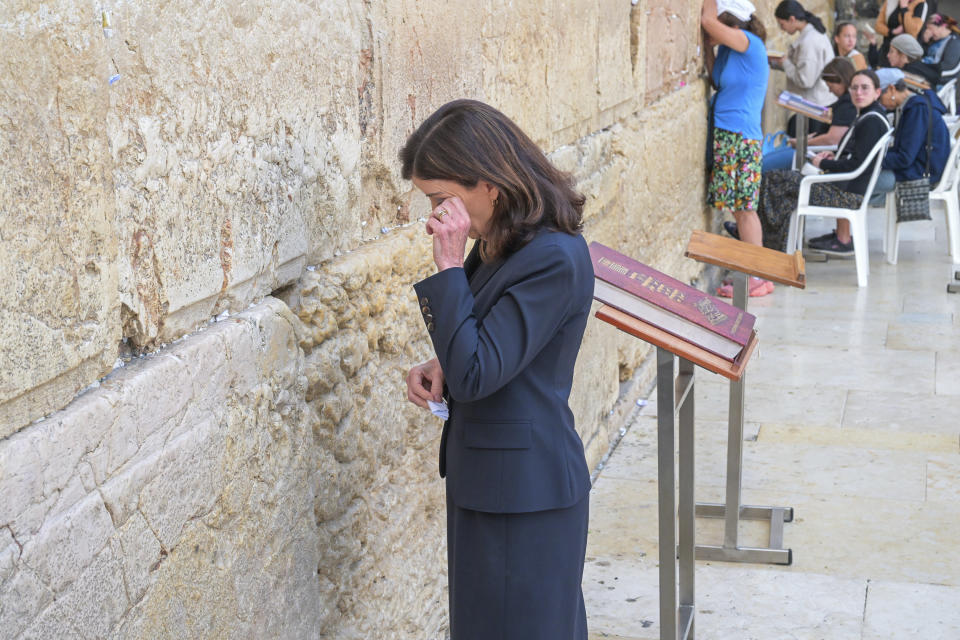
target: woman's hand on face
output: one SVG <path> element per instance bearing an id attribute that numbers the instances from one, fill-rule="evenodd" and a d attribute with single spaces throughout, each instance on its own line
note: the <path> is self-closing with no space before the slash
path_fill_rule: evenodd
<path id="1" fill-rule="evenodd" d="M 428 408 L 427 401 L 441 402 L 444 377 L 442 369 L 437 358 L 436 358 L 412 367 L 406 376 L 407 396 L 409 401 L 422 408 Z"/>
<path id="2" fill-rule="evenodd" d="M 433 236 L 433 248 L 434 260 L 439 270 L 463 266 L 465 249 L 471 226 L 471 220 L 462 201 L 459 197 L 452 197 L 441 202 L 438 206 L 434 208 L 426 224 L 426 233 Z"/>

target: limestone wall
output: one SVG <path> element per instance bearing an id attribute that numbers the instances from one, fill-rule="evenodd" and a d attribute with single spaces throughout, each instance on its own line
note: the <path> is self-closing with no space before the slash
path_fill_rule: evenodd
<path id="1" fill-rule="evenodd" d="M 446 630 L 443 489 L 435 470 L 440 422 L 404 402 L 403 375 L 431 351 L 410 284 L 432 272 L 430 242 L 421 229 L 427 201 L 398 176 L 397 150 L 418 122 L 449 99 L 465 96 L 486 100 L 516 119 L 587 194 L 586 236 L 628 252 L 680 278 L 697 282 L 700 266 L 681 256 L 690 230 L 719 224 L 704 206 L 705 85 L 699 60 L 696 1 L 561 0 L 464 3 L 367 0 L 144 3 L 10 0 L 0 8 L 0 274 L 0 428 L 0 638 L 443 638 Z M 573 404 L 591 465 L 597 464 L 650 375 L 645 345 L 591 321 L 577 367 Z M 760 7 L 773 36 L 772 4 Z"/>

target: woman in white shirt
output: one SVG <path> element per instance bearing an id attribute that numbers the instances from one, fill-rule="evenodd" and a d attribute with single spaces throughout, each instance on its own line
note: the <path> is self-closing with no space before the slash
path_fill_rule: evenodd
<path id="1" fill-rule="evenodd" d="M 790 45 L 785 56 L 781 58 L 771 58 L 771 65 L 784 71 L 786 76 L 786 90 L 803 98 L 823 106 L 831 105 L 836 99 L 820 76 L 824 66 L 835 57 L 833 47 L 825 27 L 820 19 L 808 11 L 796 0 L 784 0 L 776 7 L 775 16 L 780 29 L 791 35 L 799 33 L 799 37 Z M 821 133 L 826 127 L 814 120 L 810 120 L 810 133 Z M 795 136 L 795 127 L 793 118 L 788 125 L 788 135 Z"/>

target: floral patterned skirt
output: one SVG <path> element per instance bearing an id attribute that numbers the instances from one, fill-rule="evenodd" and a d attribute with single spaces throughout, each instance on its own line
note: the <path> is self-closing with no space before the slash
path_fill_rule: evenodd
<path id="1" fill-rule="evenodd" d="M 791 218 L 797 207 L 800 183 L 804 176 L 799 171 L 789 170 L 774 170 L 764 173 L 760 190 L 758 214 L 762 226 L 764 246 L 781 251 L 786 250 L 786 243 Z M 820 183 L 813 185 L 810 195 L 810 204 L 816 206 L 856 209 L 862 201 L 862 196 L 845 190 L 840 186 L 846 183 Z"/>
<path id="2" fill-rule="evenodd" d="M 762 148 L 761 141 L 745 139 L 741 134 L 714 127 L 714 141 L 713 145 L 714 165 L 708 191 L 708 200 L 714 208 L 729 213 L 736 211 L 757 211 L 761 174 Z"/>

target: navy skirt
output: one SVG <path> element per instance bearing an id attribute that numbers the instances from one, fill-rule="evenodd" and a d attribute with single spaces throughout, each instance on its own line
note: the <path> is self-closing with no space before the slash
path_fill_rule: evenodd
<path id="1" fill-rule="evenodd" d="M 589 493 L 580 502 L 568 508 L 528 513 L 506 514 L 481 512 L 460 508 L 447 499 L 449 601 L 451 640 L 587 640 L 587 624 L 581 585 L 586 547 L 589 510 Z"/>

